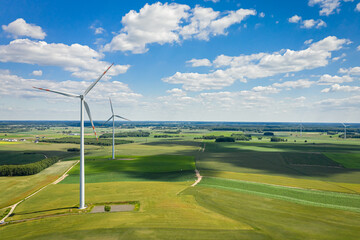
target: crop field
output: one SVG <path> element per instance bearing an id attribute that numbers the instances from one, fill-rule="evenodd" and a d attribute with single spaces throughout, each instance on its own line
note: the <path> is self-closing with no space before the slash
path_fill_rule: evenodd
<path id="1" fill-rule="evenodd" d="M 24 152 L 4 151 L 0 151 L 0 165 L 17 165 L 22 164 L 33 163 L 41 160 L 45 158 L 44 154 L 38 153 L 28 152 Z"/>
<path id="2" fill-rule="evenodd" d="M 86 183 L 108 182 L 125 181 L 183 181 L 194 180 L 194 173 L 195 165 L 194 158 L 189 156 L 165 155 L 157 155 L 153 156 L 142 156 L 138 157 L 134 156 L 121 156 L 116 160 L 103 159 L 99 158 L 91 159 L 87 159 L 85 168 L 86 176 Z M 69 176 L 60 184 L 78 183 L 79 179 L 79 165 L 77 165 L 69 172 Z"/>
<path id="3" fill-rule="evenodd" d="M 238 141 L 234 143 L 216 143 L 212 140 L 194 139 L 203 136 L 230 136 L 241 131 L 182 130 L 179 134 L 166 138 L 156 138 L 152 136 L 176 130 L 152 130 L 148 128 L 137 128 L 151 133 L 149 137 L 122 137 L 117 139 L 130 140 L 134 143 L 116 145 L 116 160 L 111 160 L 111 146 L 85 145 L 86 203 L 90 206 L 97 203 L 137 201 L 141 204 L 138 212 L 82 213 L 77 209 L 79 202 L 79 165 L 75 165 L 64 180 L 57 184 L 51 184 L 35 195 L 18 205 L 7 221 L 16 221 L 0 227 L 1 239 L 85 239 L 89 238 L 132 239 L 148 238 L 159 239 L 290 239 L 345 239 L 357 239 L 360 220 L 360 140 L 345 140 L 316 133 L 304 133 L 302 137 L 294 133 L 284 132 L 274 134 L 288 139 L 288 142 L 273 143 L 267 138 L 258 139 L 254 134 L 252 141 Z M 77 148 L 78 144 L 58 143 L 32 143 L 37 135 L 47 138 L 63 138 L 62 130 L 76 132 L 76 128 L 66 128 L 54 128 L 38 131 L 11 134 L 14 139 L 21 136 L 30 140 L 19 144 L 0 145 L 0 151 L 6 153 L 2 158 L 21 163 L 29 160 L 27 155 L 59 157 L 63 160 L 35 175 L 23 177 L 0 177 L 0 215 L 6 211 L 6 207 L 22 199 L 42 187 L 54 181 L 79 159 L 78 153 L 68 152 L 68 148 Z M 199 170 L 204 179 L 194 187 L 190 186 L 196 181 L 195 169 Z M 86 129 L 88 139 L 92 137 L 91 129 Z M 107 128 L 102 128 L 100 132 L 112 132 Z M 22 154 L 29 151 L 36 154 Z M 133 128 L 121 131 L 134 131 Z"/>

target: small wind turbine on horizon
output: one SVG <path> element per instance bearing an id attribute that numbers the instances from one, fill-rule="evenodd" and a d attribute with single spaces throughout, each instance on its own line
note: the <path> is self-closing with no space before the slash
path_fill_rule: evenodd
<path id="1" fill-rule="evenodd" d="M 85 180 L 84 157 L 84 107 L 85 107 L 87 114 L 89 118 L 95 135 L 98 140 L 96 133 L 94 125 L 91 116 L 90 109 L 88 105 L 85 100 L 85 97 L 92 89 L 97 83 L 107 72 L 113 65 L 112 63 L 98 78 L 98 79 L 91 84 L 84 92 L 82 95 L 78 95 L 74 94 L 51 90 L 42 88 L 34 87 L 33 88 L 46 91 L 55 93 L 69 97 L 78 98 L 80 98 L 80 200 L 79 209 L 83 209 L 86 208 L 85 203 Z"/>
<path id="2" fill-rule="evenodd" d="M 343 122 L 342 124 L 344 127 L 344 140 L 346 140 L 346 135 L 347 129 L 346 128 L 351 125 L 345 125 Z"/>
<path id="3" fill-rule="evenodd" d="M 302 136 L 302 132 L 304 127 L 303 126 L 302 121 L 299 125 L 300 131 L 300 136 Z"/>
<path id="4" fill-rule="evenodd" d="M 112 119 L 113 125 L 113 139 L 112 137 L 113 142 L 112 149 L 112 159 L 115 159 L 115 127 L 114 123 L 115 121 L 115 117 L 119 118 L 124 120 L 131 121 L 131 120 L 125 118 L 118 115 L 115 115 L 113 110 L 112 101 L 111 103 L 111 99 L 109 96 L 110 103 L 112 114 L 112 116 L 102 125 L 104 125 L 109 121 Z"/>

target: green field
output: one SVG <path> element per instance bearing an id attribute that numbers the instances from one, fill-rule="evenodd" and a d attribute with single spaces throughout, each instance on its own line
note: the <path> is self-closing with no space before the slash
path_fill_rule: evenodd
<path id="1" fill-rule="evenodd" d="M 118 156 L 118 160 L 113 160 L 98 158 L 86 160 L 85 170 L 86 174 L 86 183 L 108 182 L 127 181 L 183 181 L 194 180 L 194 173 L 195 165 L 194 158 L 189 156 L 167 155 L 157 155 L 153 156 Z M 60 184 L 79 183 L 79 167 L 77 164 L 69 173 L 69 176 Z"/>
<path id="2" fill-rule="evenodd" d="M 45 158 L 44 154 L 39 153 L 27 152 L 23 152 L 5 151 L 0 151 L 0 165 L 16 165 L 32 163 L 39 161 Z"/>
<path id="3" fill-rule="evenodd" d="M 136 201 L 140 203 L 140 211 L 105 213 L 80 213 L 77 209 L 79 202 L 79 165 L 75 166 L 59 184 L 50 185 L 18 206 L 8 221 L 24 221 L 0 227 L 1 239 L 187 239 L 358 239 L 360 220 L 360 141 L 351 139 L 346 141 L 317 133 L 304 133 L 301 138 L 294 133 L 283 132 L 274 134 L 288 139 L 288 142 L 273 143 L 267 138 L 258 139 L 254 136 L 250 142 L 216 143 L 212 140 L 192 139 L 204 135 L 231 136 L 232 131 L 182 130 L 180 138 L 152 138 L 157 134 L 163 134 L 164 129 L 137 128 L 146 131 L 151 131 L 150 137 L 125 138 L 135 142 L 116 146 L 116 160 L 111 160 L 111 146 L 85 146 L 86 202 L 89 206 L 98 203 Z M 40 143 L 25 142 L 20 144 L 0 145 L 0 151 L 17 153 L 28 151 L 60 157 L 64 160 L 35 175 L 23 177 L 0 177 L 0 214 L 5 211 L 5 207 L 21 199 L 57 178 L 79 158 L 77 153 L 69 153 L 66 149 L 79 146 L 72 144 Z M 40 133 L 48 138 L 59 138 L 64 127 L 11 135 L 32 138 Z M 191 187 L 195 180 L 195 166 L 204 178 L 197 186 Z M 87 129 L 87 137 L 91 137 L 91 129 Z M 109 128 L 102 128 L 101 132 L 109 132 Z"/>

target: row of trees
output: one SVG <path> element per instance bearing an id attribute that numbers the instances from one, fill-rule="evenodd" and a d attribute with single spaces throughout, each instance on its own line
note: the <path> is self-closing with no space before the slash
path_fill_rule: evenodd
<path id="1" fill-rule="evenodd" d="M 150 132 L 140 131 L 128 131 L 130 132 L 125 132 L 115 133 L 115 137 L 148 137 L 150 136 Z M 100 136 L 100 138 L 112 138 L 112 133 L 105 133 Z"/>
<path id="2" fill-rule="evenodd" d="M 0 176 L 23 176 L 32 175 L 37 173 L 59 161 L 59 157 L 54 157 L 50 158 L 46 158 L 40 161 L 33 163 L 26 164 L 20 165 L 4 165 L 0 166 Z"/>
<path id="3" fill-rule="evenodd" d="M 40 140 L 41 142 L 56 143 L 68 143 L 79 144 L 80 142 L 80 138 L 70 137 L 63 137 L 65 138 L 49 139 L 44 139 Z M 84 144 L 89 145 L 95 145 L 108 146 L 112 145 L 112 139 L 100 139 L 98 140 L 94 138 L 85 138 L 84 140 Z M 115 144 L 117 145 L 122 144 L 133 143 L 133 141 L 127 140 L 123 140 L 115 139 Z"/>

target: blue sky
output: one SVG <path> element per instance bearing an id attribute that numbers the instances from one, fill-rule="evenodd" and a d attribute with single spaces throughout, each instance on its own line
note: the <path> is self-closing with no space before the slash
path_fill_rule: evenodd
<path id="1" fill-rule="evenodd" d="M 79 120 L 79 100 L 36 90 L 33 86 L 80 94 L 114 61 L 115 65 L 90 93 L 87 97 L 94 120 L 106 120 L 110 114 L 108 97 L 112 98 L 116 113 L 133 120 L 250 121 L 356 122 L 360 120 L 360 88 L 360 3 L 356 0 L 325 0 L 279 1 L 254 0 L 242 1 L 223 0 L 195 1 L 63 1 L 12 1 L 2 0 L 0 6 L 0 120 Z"/>

